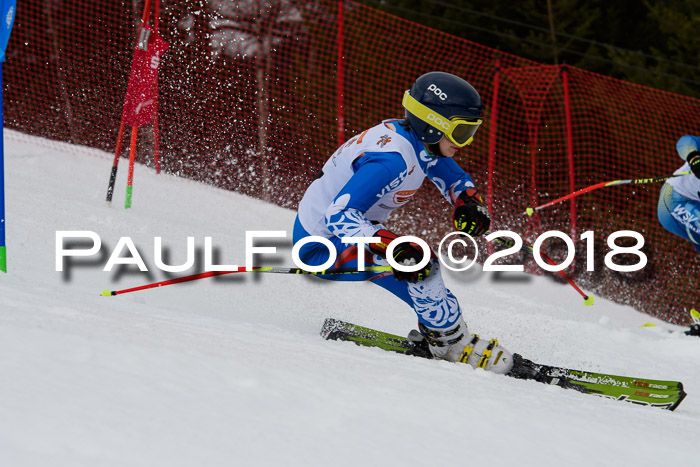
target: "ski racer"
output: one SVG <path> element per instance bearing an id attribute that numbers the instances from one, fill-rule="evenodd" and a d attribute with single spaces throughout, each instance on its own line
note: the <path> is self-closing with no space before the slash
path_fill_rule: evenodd
<path id="1" fill-rule="evenodd" d="M 681 137 L 676 144 L 678 154 L 685 163 L 676 173 L 689 171 L 693 173 L 669 179 L 662 187 L 657 211 L 659 220 L 663 227 L 672 233 L 689 241 L 700 254 L 700 137 L 687 135 Z"/>
<path id="2" fill-rule="evenodd" d="M 400 235 L 387 229 L 383 224 L 393 212 L 407 203 L 418 190 L 427 176 L 454 208 L 453 221 L 456 229 L 472 236 L 479 236 L 489 231 L 490 215 L 471 177 L 454 161 L 453 156 L 462 148 L 470 144 L 482 121 L 483 107 L 479 93 L 465 80 L 453 74 L 435 71 L 420 76 L 402 98 L 406 118 L 386 120 L 352 138 L 336 150 L 307 190 L 299 205 L 293 235 L 294 245 L 310 236 L 319 236 L 329 240 L 338 252 L 334 267 L 358 267 L 358 258 L 364 258 L 364 266 L 387 266 L 387 253 L 393 249 L 392 256 L 396 263 L 406 266 L 418 266 L 424 258 L 423 249 L 415 243 L 400 241 L 388 248 Z M 392 273 L 360 272 L 351 274 L 318 276 L 328 280 L 347 281 L 368 280 L 392 293 L 410 306 L 417 315 L 419 331 L 412 330 L 408 338 L 429 348 L 433 357 L 451 361 L 458 361 L 501 374 L 509 373 L 513 365 L 513 356 L 494 339 L 489 341 L 470 334 L 457 299 L 444 285 L 439 263 L 433 253 L 425 265 L 417 271 L 407 272 L 392 267 Z M 326 263 L 330 256 L 329 248 L 322 243 L 310 241 L 299 248 L 299 258 L 307 265 L 318 266 Z M 375 237 L 381 241 L 364 245 L 350 242 L 353 237 Z"/>
<path id="3" fill-rule="evenodd" d="M 665 182 L 661 190 L 657 211 L 659 220 L 662 226 L 670 232 L 689 241 L 700 254 L 700 137 L 685 135 L 680 138 L 676 145 L 677 151 L 681 159 L 685 161 L 684 165 L 678 169 L 675 173 L 691 171 L 693 173 L 672 178 Z M 695 309 L 690 310 L 692 322 L 690 330 L 685 334 L 700 336 L 700 313 Z"/>

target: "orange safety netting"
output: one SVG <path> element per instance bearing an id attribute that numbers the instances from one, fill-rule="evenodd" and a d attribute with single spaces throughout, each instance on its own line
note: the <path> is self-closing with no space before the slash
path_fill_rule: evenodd
<path id="1" fill-rule="evenodd" d="M 486 105 L 486 120 L 475 140 L 457 159 L 488 197 L 494 221 L 493 228 L 517 231 L 529 245 L 545 230 L 559 230 L 573 236 L 595 230 L 596 272 L 585 272 L 585 243 L 578 241 L 576 263 L 566 271 L 584 288 L 668 321 L 687 322 L 687 309 L 699 303 L 700 260 L 691 245 L 662 229 L 655 216 L 660 184 L 618 186 L 601 189 L 543 210 L 530 218 L 522 214 L 526 207 L 538 205 L 600 181 L 658 176 L 672 173 L 682 162 L 675 152 L 675 141 L 684 134 L 699 134 L 700 101 L 616 80 L 572 67 L 543 65 L 444 34 L 350 1 L 297 1 L 151 0 L 159 5 L 159 32 L 171 45 L 160 62 L 158 132 L 147 126 L 140 130 L 137 161 L 152 166 L 154 139 L 158 139 L 163 167 L 166 171 L 294 208 L 315 175 L 340 141 L 386 118 L 402 116 L 401 97 L 418 75 L 437 69 L 463 76 L 479 90 Z M 5 63 L 5 125 L 28 134 L 114 151 L 143 1 L 96 2 L 24 0 L 19 8 Z M 392 223 L 397 231 L 437 241 L 451 229 L 450 210 L 434 189 L 427 187 Z M 618 230 L 633 230 L 644 234 L 649 264 L 639 272 L 618 273 L 603 266 L 607 235 Z M 566 255 L 559 242 L 551 242 L 547 251 L 560 262 Z M 634 256 L 618 256 L 617 261 L 637 262 Z M 524 255 L 528 270 L 539 270 Z"/>

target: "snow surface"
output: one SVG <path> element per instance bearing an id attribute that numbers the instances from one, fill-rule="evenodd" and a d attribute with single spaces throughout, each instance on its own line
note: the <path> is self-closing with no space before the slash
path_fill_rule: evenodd
<path id="1" fill-rule="evenodd" d="M 617 374 L 683 381 L 688 397 L 675 412 L 643 407 L 492 374 L 463 365 L 414 358 L 322 339 L 318 333 L 325 318 L 333 317 L 403 335 L 416 323 L 412 310 L 383 290 L 368 283 L 330 283 L 311 277 L 248 273 L 185 283 L 110 297 L 101 297 L 102 289 L 117 290 L 202 271 L 203 237 L 212 236 L 217 264 L 245 264 L 245 230 L 287 230 L 288 238 L 268 242 L 279 247 L 276 255 L 263 254 L 261 264 L 292 267 L 290 238 L 295 212 L 242 196 L 136 166 L 133 208 L 123 209 L 127 162 L 122 160 L 112 208 L 104 202 L 112 154 L 52 143 L 5 130 L 5 147 L 8 274 L 0 274 L 0 466 L 286 466 L 435 465 L 602 466 L 696 465 L 700 402 L 700 338 L 683 336 L 681 329 L 598 297 L 594 306 L 585 307 L 576 292 L 547 278 L 512 274 L 504 281 L 477 270 L 445 274 L 446 283 L 461 301 L 470 330 L 484 337 L 498 337 L 503 346 L 539 362 Z M 100 256 L 70 259 L 63 273 L 55 270 L 56 234 L 60 230 L 97 232 L 103 241 Z M 195 236 L 199 263 L 186 273 L 168 274 L 154 268 L 154 236 L 162 236 L 170 264 L 184 263 L 186 236 Z M 102 271 L 119 238 L 130 236 L 151 271 L 143 274 L 133 266 Z M 659 327 L 639 327 L 650 321 Z"/>

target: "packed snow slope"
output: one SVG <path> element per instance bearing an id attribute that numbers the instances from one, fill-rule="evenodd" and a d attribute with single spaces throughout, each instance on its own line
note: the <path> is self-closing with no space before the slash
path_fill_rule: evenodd
<path id="1" fill-rule="evenodd" d="M 318 334 L 325 317 L 333 317 L 398 334 L 406 334 L 416 322 L 413 312 L 386 291 L 367 283 L 332 283 L 305 276 L 247 273 L 166 286 L 112 297 L 100 296 L 103 289 L 118 290 L 202 271 L 204 237 L 212 237 L 215 264 L 245 264 L 245 231 L 283 230 L 288 237 L 268 242 L 278 253 L 261 255 L 259 263 L 292 267 L 290 238 L 295 212 L 229 192 L 136 166 L 133 208 L 123 209 L 127 163 L 122 161 L 112 208 L 104 200 L 113 155 L 69 146 L 61 148 L 6 130 L 5 145 L 8 274 L 0 274 L 0 466 L 335 466 L 382 465 L 621 466 L 696 465 L 700 404 L 700 338 L 683 336 L 682 330 L 601 298 L 588 308 L 571 288 L 542 277 L 510 275 L 507 282 L 477 270 L 445 274 L 446 283 L 461 301 L 470 329 L 538 362 L 631 376 L 683 381 L 688 397 L 675 412 L 648 408 L 487 373 L 464 365 L 412 358 L 342 342 L 325 342 Z M 93 231 L 102 239 L 98 255 L 65 260 L 63 272 L 56 272 L 56 231 Z M 150 271 L 145 274 L 132 265 L 102 271 L 121 237 L 130 237 Z M 154 237 L 162 237 L 164 261 L 174 266 L 185 262 L 187 236 L 195 237 L 197 263 L 186 272 L 166 274 L 155 267 Z M 658 327 L 639 327 L 650 321 Z"/>

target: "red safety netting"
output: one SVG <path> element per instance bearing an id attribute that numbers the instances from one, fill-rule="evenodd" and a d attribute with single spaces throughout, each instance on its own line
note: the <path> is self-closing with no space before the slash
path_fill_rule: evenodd
<path id="1" fill-rule="evenodd" d="M 675 141 L 683 134 L 698 134 L 700 104 L 697 100 L 627 83 L 571 67 L 542 65 L 456 38 L 349 1 L 297 1 L 150 0 L 159 6 L 159 33 L 171 44 L 160 64 L 158 132 L 147 126 L 140 130 L 137 161 L 152 166 L 154 141 L 158 139 L 163 170 L 294 208 L 337 142 L 386 118 L 402 116 L 401 96 L 419 74 L 440 69 L 465 77 L 480 91 L 486 106 L 486 120 L 475 141 L 458 160 L 488 196 L 496 228 L 517 231 L 530 246 L 541 232 L 552 229 L 575 235 L 595 230 L 596 272 L 585 272 L 585 243 L 577 242 L 577 262 L 567 270 L 583 288 L 670 321 L 685 322 L 688 308 L 696 304 L 700 262 L 692 246 L 662 229 L 655 216 L 660 184 L 608 187 L 543 210 L 530 218 L 522 214 L 526 207 L 538 205 L 600 181 L 668 175 L 682 164 L 675 152 Z M 100 2 L 24 0 L 18 10 L 4 68 L 6 126 L 28 134 L 114 151 L 143 1 Z M 450 230 L 449 211 L 434 189 L 427 187 L 393 224 L 397 230 L 437 241 Z M 618 230 L 633 230 L 644 234 L 649 264 L 639 272 L 617 273 L 603 266 L 607 235 Z M 566 256 L 556 241 L 546 250 L 560 261 Z M 530 271 L 538 270 L 527 256 L 520 257 Z M 632 255 L 618 260 L 636 262 Z"/>

